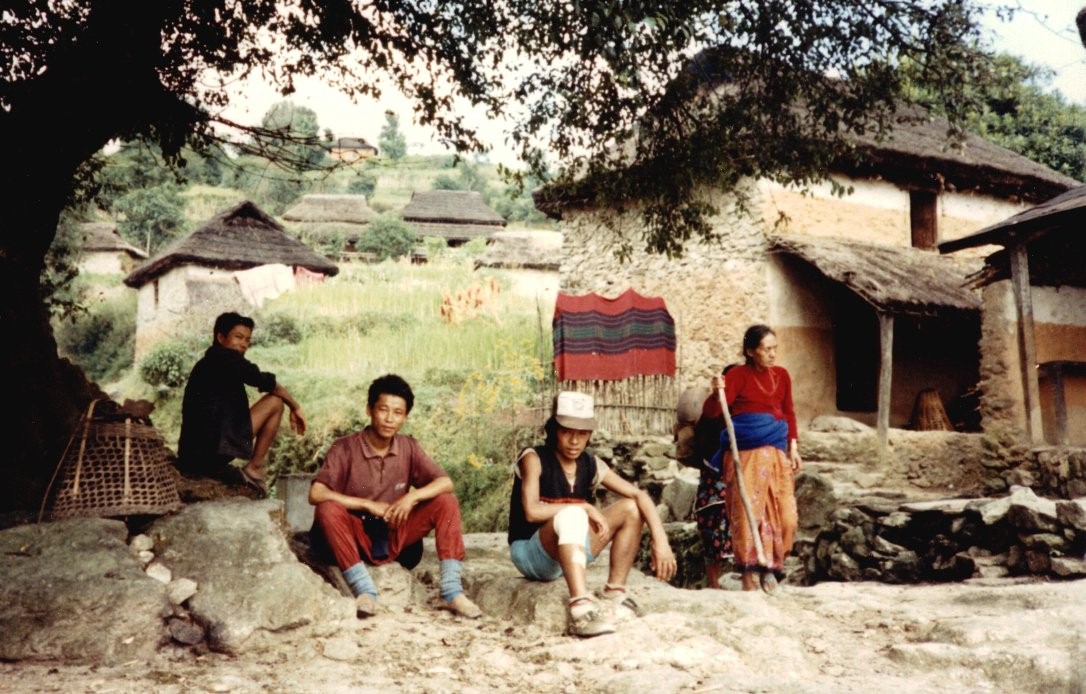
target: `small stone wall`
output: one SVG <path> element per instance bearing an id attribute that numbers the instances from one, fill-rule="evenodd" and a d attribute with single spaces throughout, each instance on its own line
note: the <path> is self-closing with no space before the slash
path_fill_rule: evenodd
<path id="1" fill-rule="evenodd" d="M 1061 498 L 1069 498 L 1086 497 L 1086 448 L 1063 448 L 1038 449 L 1031 452 L 1032 467 L 1035 471 L 1036 480 L 1033 487 L 1049 495 Z"/>
<path id="2" fill-rule="evenodd" d="M 1078 578 L 1086 576 L 1086 498 L 1056 501 L 1038 497 L 1028 487 L 1014 486 L 1008 496 L 996 499 L 952 499 L 929 502 L 870 504 L 841 508 L 834 512 L 831 525 L 821 532 L 803 559 L 807 584 L 827 580 L 848 581 L 869 580 L 893 583 L 908 583 L 1031 575 L 1059 578 Z"/>

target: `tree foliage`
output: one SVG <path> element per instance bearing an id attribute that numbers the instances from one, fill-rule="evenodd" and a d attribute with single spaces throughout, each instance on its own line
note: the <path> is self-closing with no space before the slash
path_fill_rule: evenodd
<path id="1" fill-rule="evenodd" d="M 1019 58 L 1006 54 L 996 56 L 991 70 L 981 82 L 969 88 L 980 107 L 967 115 L 965 127 L 984 138 L 1080 181 L 1086 181 L 1086 109 L 1068 102 L 1060 95 L 1045 89 L 1051 77 L 1050 71 L 1026 63 Z M 917 90 L 915 96 L 918 100 L 931 99 L 930 90 Z M 942 112 L 936 103 L 932 110 Z"/>
<path id="2" fill-rule="evenodd" d="M 266 127 L 232 122 L 222 115 L 234 85 L 250 77 L 265 77 L 282 95 L 290 95 L 298 78 L 316 75 L 350 97 L 375 96 L 388 83 L 413 100 L 416 121 L 434 127 L 443 141 L 460 152 L 482 149 L 476 127 L 491 129 L 505 116 L 505 135 L 537 176 L 557 161 L 556 183 L 586 180 L 587 203 L 630 209 L 639 200 L 647 248 L 675 253 L 690 235 L 706 232 L 710 204 L 697 195 L 707 185 L 730 189 L 746 174 L 806 183 L 824 176 L 828 162 L 848 149 L 848 132 L 884 130 L 903 89 L 897 66 L 912 60 L 921 86 L 931 86 L 953 118 L 972 105 L 963 86 L 986 62 L 976 49 L 976 0 L 542 0 L 359 3 L 336 0 L 10 0 L 0 15 L 0 137 L 17 171 L 0 189 L 5 224 L 0 227 L 0 311 L 7 340 L 0 356 L 0 391 L 31 395 L 0 430 L 13 483 L 0 492 L 0 508 L 21 492 L 36 501 L 35 491 L 19 480 L 40 479 L 56 458 L 92 389 L 77 387 L 63 363 L 42 357 L 56 353 L 39 285 L 45 257 L 81 166 L 109 142 L 144 136 L 157 144 L 166 160 L 178 163 L 187 144 L 201 151 L 224 141 L 239 152 L 290 161 L 297 138 L 269 138 Z M 462 116 L 470 110 L 492 118 L 478 127 Z M 74 128 L 71 110 L 57 104 L 85 104 Z M 62 138 L 64 146 L 41 148 L 51 138 Z"/>
<path id="3" fill-rule="evenodd" d="M 459 190 L 479 192 L 488 203 L 491 193 L 488 181 L 477 165 L 464 160 L 456 162 L 457 176 L 445 173 L 439 174 L 432 182 L 432 190 Z"/>
<path id="4" fill-rule="evenodd" d="M 386 121 L 379 134 L 379 144 L 380 152 L 389 158 L 395 160 L 402 159 L 406 154 L 406 140 L 399 128 L 399 116 L 391 111 L 386 111 L 385 115 Z"/>
<path id="5" fill-rule="evenodd" d="M 114 203 L 113 210 L 122 216 L 117 225 L 118 232 L 131 243 L 143 249 L 148 255 L 152 255 L 163 248 L 180 235 L 184 226 L 184 205 L 178 186 L 170 181 L 153 187 L 135 189 L 122 196 Z"/>
<path id="6" fill-rule="evenodd" d="M 324 161 L 327 154 L 319 134 L 320 129 L 317 114 L 311 109 L 295 105 L 292 101 L 286 100 L 274 104 L 264 115 L 261 124 L 263 131 L 256 135 L 256 139 L 263 144 L 264 149 L 269 150 L 279 143 L 291 152 L 291 160 L 299 162 L 306 169 L 317 169 Z"/>

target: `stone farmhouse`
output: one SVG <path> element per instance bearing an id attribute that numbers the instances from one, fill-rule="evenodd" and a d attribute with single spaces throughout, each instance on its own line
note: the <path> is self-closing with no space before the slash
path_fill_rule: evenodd
<path id="1" fill-rule="evenodd" d="M 123 280 L 125 284 L 138 290 L 135 356 L 138 361 L 159 340 L 172 334 L 181 326 L 207 330 L 216 315 L 228 309 L 248 314 L 268 299 L 292 290 L 300 283 L 319 281 L 338 273 L 338 267 L 287 233 L 281 225 L 251 202 L 245 201 L 226 210 L 138 267 Z"/>
<path id="2" fill-rule="evenodd" d="M 887 141 L 858 140 L 865 165 L 842 165 L 829 172 L 832 179 L 853 192 L 839 198 L 827 183 L 804 192 L 766 180 L 746 181 L 746 211 L 737 211 L 735 198 L 709 192 L 719 213 L 712 219 L 713 239 L 689 241 L 680 259 L 644 253 L 639 216 L 596 209 L 589 186 L 537 192 L 537 206 L 561 222 L 564 235 L 560 290 L 573 294 L 592 292 L 611 297 L 631 288 L 646 296 L 663 296 L 675 321 L 677 339 L 677 390 L 703 385 L 726 364 L 741 361 L 740 344 L 744 328 L 757 322 L 774 326 L 780 342 L 778 362 L 792 372 L 797 413 L 802 428 L 819 415 L 846 416 L 878 427 L 880 443 L 885 451 L 888 427 L 910 427 L 920 392 L 934 389 L 960 429 L 975 430 L 976 389 L 981 380 L 978 346 L 981 332 L 980 294 L 963 288 L 966 276 L 980 268 L 980 251 L 964 258 L 942 256 L 935 250 L 938 243 L 966 236 L 1076 185 L 1076 181 L 980 138 L 968 135 L 960 147 L 948 147 L 946 120 L 913 118 L 900 121 Z M 625 243 L 636 250 L 624 263 L 615 252 Z M 616 232 L 600 222 L 601 211 L 618 220 Z"/>
<path id="3" fill-rule="evenodd" d="M 457 246 L 475 238 L 488 238 L 493 234 L 504 229 L 507 220 L 487 205 L 480 193 L 472 191 L 450 190 L 414 191 L 410 200 L 401 213 L 403 220 L 414 229 L 420 238 L 431 237 L 445 238 L 449 246 Z"/>
<path id="4" fill-rule="evenodd" d="M 78 263 L 79 272 L 83 274 L 127 274 L 137 265 L 148 258 L 147 253 L 123 240 L 118 233 L 115 224 L 110 222 L 87 222 L 79 225 L 79 233 L 84 239 Z"/>
<path id="5" fill-rule="evenodd" d="M 940 243 L 942 252 L 957 252 L 965 249 L 1001 247 L 986 258 L 983 269 L 972 277 L 972 286 L 982 288 L 980 410 L 986 432 L 1009 428 L 1034 444 L 1086 446 L 1086 271 L 1082 265 L 1086 243 L 1082 230 L 1086 220 L 1086 185 L 1078 187 L 965 237 Z"/>

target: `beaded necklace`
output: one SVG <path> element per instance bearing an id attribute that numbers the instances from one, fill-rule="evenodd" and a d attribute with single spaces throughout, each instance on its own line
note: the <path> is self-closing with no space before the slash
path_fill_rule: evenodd
<path id="1" fill-rule="evenodd" d="M 769 374 L 771 386 L 768 390 L 766 388 L 762 383 L 756 368 L 752 368 L 754 381 L 762 393 L 768 395 L 774 395 L 776 392 L 779 385 L 779 381 L 772 366 L 766 368 L 766 370 Z"/>

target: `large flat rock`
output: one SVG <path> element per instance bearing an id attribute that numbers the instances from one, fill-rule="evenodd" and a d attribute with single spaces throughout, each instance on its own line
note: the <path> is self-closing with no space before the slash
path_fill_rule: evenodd
<path id="1" fill-rule="evenodd" d="M 19 526 L 0 532 L 0 660 L 60 660 L 76 662 L 113 663 L 150 657 L 160 645 L 169 639 L 164 619 L 173 611 L 163 584 L 147 576 L 126 543 L 127 527 L 118 521 L 89 518 Z"/>

